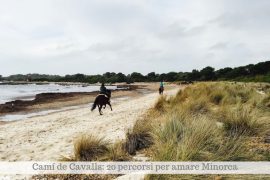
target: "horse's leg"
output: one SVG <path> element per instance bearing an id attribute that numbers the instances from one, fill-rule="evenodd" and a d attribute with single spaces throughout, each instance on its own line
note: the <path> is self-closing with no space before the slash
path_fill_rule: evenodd
<path id="1" fill-rule="evenodd" d="M 111 102 L 106 103 L 110 106 L 112 112 L 112 107 L 110 103 Z"/>
<path id="2" fill-rule="evenodd" d="M 106 107 L 106 103 L 103 108 L 104 110 Z"/>
<path id="3" fill-rule="evenodd" d="M 98 105 L 98 109 L 101 116 L 102 114 L 102 110 L 101 112 L 102 106 L 103 105 Z"/>
<path id="4" fill-rule="evenodd" d="M 99 112 L 101 116 L 102 114 L 102 110 L 101 112 L 102 106 L 101 104 L 99 107 Z"/>

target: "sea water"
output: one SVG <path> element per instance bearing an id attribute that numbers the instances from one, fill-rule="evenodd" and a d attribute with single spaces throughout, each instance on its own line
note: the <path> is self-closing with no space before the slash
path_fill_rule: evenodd
<path id="1" fill-rule="evenodd" d="M 12 85 L 1 85 L 1 82 L 0 84 L 0 104 L 11 101 L 16 100 L 32 100 L 34 99 L 36 94 L 43 93 L 57 93 L 78 92 L 90 92 L 97 91 L 99 90 L 99 86 L 91 85 L 92 86 L 74 85 L 61 85 L 53 83 L 41 85 L 33 84 Z M 107 86 L 108 89 L 116 89 L 116 86 Z"/>
<path id="2" fill-rule="evenodd" d="M 9 85 L 4 85 L 0 83 L 0 104 L 11 101 L 16 100 L 32 100 L 34 99 L 36 94 L 45 93 L 57 93 L 80 92 L 88 92 L 99 91 L 100 86 L 92 85 L 88 86 L 78 85 L 61 85 L 53 83 L 40 85 L 34 84 Z M 1 116 L 0 117 L 0 121 L 14 121 L 21 120 L 33 117 L 67 110 L 71 110 L 90 106 L 89 103 L 88 105 L 74 106 L 65 107 L 57 109 L 43 110 L 36 112 L 27 113 L 21 112 L 23 113 L 9 114 Z M 107 88 L 113 90 L 118 88 L 115 86 L 106 86 Z"/>

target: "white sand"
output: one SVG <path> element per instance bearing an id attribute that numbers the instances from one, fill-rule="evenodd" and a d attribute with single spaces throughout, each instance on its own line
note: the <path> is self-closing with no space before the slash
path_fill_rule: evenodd
<path id="1" fill-rule="evenodd" d="M 97 109 L 93 112 L 90 111 L 90 107 L 59 112 L 37 117 L 6 124 L 0 126 L 0 161 L 27 161 L 31 160 L 38 161 L 58 160 L 61 155 L 68 156 L 73 154 L 73 141 L 83 133 L 101 136 L 113 142 L 120 139 L 124 139 L 128 129 L 132 127 L 138 118 L 144 114 L 146 110 L 153 106 L 159 95 L 157 93 L 153 93 L 134 99 L 129 99 L 116 103 L 112 103 L 113 111 L 110 111 L 108 107 L 103 111 L 104 115 L 100 116 Z M 174 89 L 163 93 L 171 95 L 176 93 L 178 89 Z"/>

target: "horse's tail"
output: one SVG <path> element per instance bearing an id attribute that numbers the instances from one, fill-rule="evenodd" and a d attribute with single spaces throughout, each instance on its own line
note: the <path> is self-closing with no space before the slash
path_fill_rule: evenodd
<path id="1" fill-rule="evenodd" d="M 94 103 L 92 106 L 91 111 L 92 111 L 96 108 L 96 104 Z"/>
<path id="2" fill-rule="evenodd" d="M 97 104 L 97 98 L 98 100 L 97 96 L 92 106 L 91 111 L 92 111 L 96 108 Z"/>

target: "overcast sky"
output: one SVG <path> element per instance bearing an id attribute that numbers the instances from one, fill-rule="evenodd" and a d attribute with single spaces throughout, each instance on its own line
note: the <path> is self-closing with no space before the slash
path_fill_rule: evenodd
<path id="1" fill-rule="evenodd" d="M 7 75 L 21 73 L 72 74 L 76 73 L 95 74 L 109 72 L 122 72 L 126 74 L 136 71 L 145 74 L 149 72 L 191 71 L 193 69 L 200 69 L 208 65 L 215 67 L 216 69 L 228 66 L 232 67 L 269 60 L 270 46 L 270 0 L 0 0 L 0 74 Z"/>

